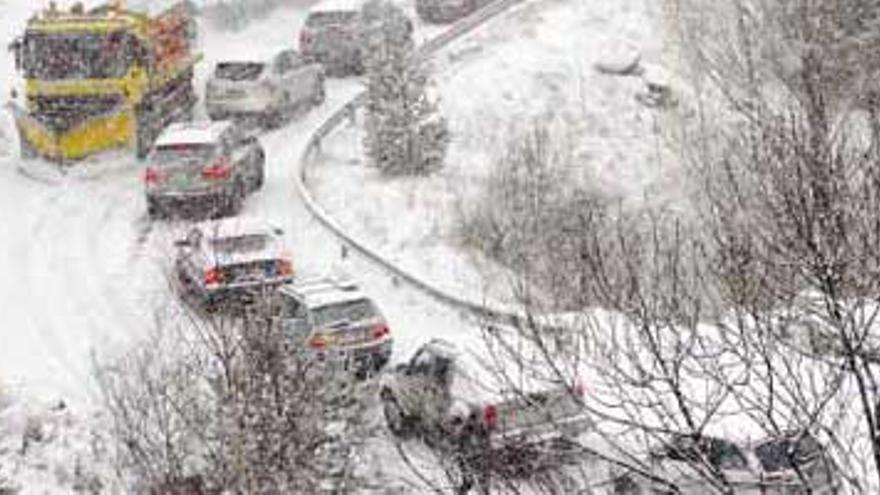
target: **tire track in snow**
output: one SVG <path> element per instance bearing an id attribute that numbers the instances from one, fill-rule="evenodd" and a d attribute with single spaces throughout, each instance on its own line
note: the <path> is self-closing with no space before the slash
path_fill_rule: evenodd
<path id="1" fill-rule="evenodd" d="M 51 304 L 46 304 L 47 297 L 38 297 L 45 294 L 46 288 L 34 283 L 52 278 L 44 276 L 46 261 L 41 258 L 41 253 L 33 239 L 41 239 L 50 219 L 46 213 L 55 209 L 61 202 L 64 192 L 54 190 L 43 198 L 36 199 L 34 204 L 28 205 L 27 212 L 32 212 L 35 206 L 40 213 L 33 223 L 29 222 L 25 235 L 13 240 L 16 244 L 12 254 L 25 269 L 20 279 L 20 294 L 28 296 L 27 304 L 16 309 L 27 313 L 26 321 L 30 326 L 17 331 L 29 332 L 34 331 L 38 334 L 40 342 L 61 369 L 71 375 L 76 382 L 82 382 L 84 377 L 69 358 L 66 347 L 57 338 L 50 314 L 54 309 Z M 55 367 L 48 363 L 44 364 L 51 369 Z M 37 305 L 32 304 L 35 300 L 40 301 Z M 38 359 L 42 356 L 34 356 L 33 359 Z"/>
<path id="2" fill-rule="evenodd" d="M 132 201 L 132 183 L 124 173 L 101 181 L 73 181 L 57 188 L 42 198 L 34 199 L 27 209 L 37 214 L 21 245 L 26 254 L 25 261 L 30 301 L 38 300 L 37 308 L 31 308 L 32 320 L 50 354 L 70 375 L 69 380 L 81 385 L 85 395 L 94 397 L 88 355 L 97 348 L 105 348 L 143 327 L 133 296 L 139 286 L 130 287 L 124 277 L 126 269 L 132 267 L 136 276 L 141 275 L 144 263 L 131 263 L 129 254 L 137 247 L 136 223 L 138 202 Z"/>

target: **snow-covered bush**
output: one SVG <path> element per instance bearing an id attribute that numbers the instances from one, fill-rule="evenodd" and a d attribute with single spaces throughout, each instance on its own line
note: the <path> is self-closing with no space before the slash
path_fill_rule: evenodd
<path id="1" fill-rule="evenodd" d="M 414 58 L 414 45 L 411 22 L 399 7 L 385 0 L 374 0 L 364 5 L 364 15 L 367 25 L 367 53 L 366 66 L 368 82 L 368 94 L 365 143 L 366 153 L 372 164 L 388 174 L 396 175 L 403 174 L 412 175 L 425 174 L 442 167 L 449 140 L 449 134 L 446 120 L 438 114 L 437 100 L 429 92 L 429 79 L 426 66 Z"/>
<path id="2" fill-rule="evenodd" d="M 540 122 L 521 132 L 513 132 L 475 201 L 462 205 L 460 230 L 464 242 L 509 267 L 524 278 L 539 273 L 541 280 L 530 280 L 549 293 L 545 294 L 562 307 L 584 303 L 579 298 L 584 293 L 575 274 L 580 273 L 579 233 L 591 223 L 591 216 L 605 210 L 610 200 L 605 194 L 587 185 L 579 185 L 572 174 L 573 157 L 571 143 L 562 132 L 550 123 Z"/>

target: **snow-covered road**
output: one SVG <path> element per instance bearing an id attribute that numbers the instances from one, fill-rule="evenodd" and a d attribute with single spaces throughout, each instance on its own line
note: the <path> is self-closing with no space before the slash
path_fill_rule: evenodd
<path id="1" fill-rule="evenodd" d="M 173 254 L 172 243 L 187 223 L 147 221 L 142 186 L 142 164 L 123 151 L 107 153 L 87 160 L 64 175 L 41 161 L 27 163 L 18 159 L 13 129 L 7 115 L 0 114 L 0 382 L 0 390 L 11 390 L 19 404 L 55 402 L 62 399 L 81 420 L 91 415 L 101 396 L 92 375 L 93 357 L 110 356 L 149 334 L 166 308 L 179 304 L 165 277 Z M 243 216 L 263 218 L 284 227 L 299 273 L 341 270 L 358 279 L 384 312 L 395 338 L 394 360 L 406 359 L 426 339 L 475 331 L 469 318 L 392 278 L 388 274 L 352 252 L 343 260 L 340 242 L 309 214 L 294 188 L 299 159 L 313 131 L 363 88 L 356 79 L 328 80 L 326 103 L 294 117 L 286 126 L 260 136 L 267 153 L 267 178 L 264 188 L 246 200 Z M 200 26 L 205 60 L 196 71 L 197 88 L 201 89 L 213 62 L 223 58 L 248 58 L 270 54 L 281 47 L 294 45 L 308 2 L 278 10 L 272 16 L 233 33 Z M 371 440 L 369 470 L 376 479 L 400 481 L 408 469 L 400 462 L 394 442 L 383 434 Z M 11 38 L 20 31 L 34 4 L 26 0 L 1 0 L 0 42 Z M 7 52 L 0 49 L 0 105 L 19 80 Z M 435 35 L 443 28 L 415 23 L 419 42 Z M 40 473 L 21 468 L 15 477 L 36 487 Z M 77 431 L 88 432 L 87 420 Z M 402 1 L 412 11 L 411 2 Z"/>
<path id="2" fill-rule="evenodd" d="M 100 355 L 115 351 L 150 331 L 156 311 L 174 302 L 164 276 L 172 240 L 183 225 L 146 222 L 139 163 L 122 152 L 105 154 L 66 177 L 44 170 L 46 166 L 20 163 L 13 153 L 0 153 L 0 299 L 2 306 L 0 329 L 0 381 L 28 396 L 52 400 L 63 397 L 69 403 L 88 403 L 97 397 L 91 374 L 93 352 Z M 425 338 L 467 330 L 468 324 L 456 313 L 390 279 L 386 274 L 353 256 L 341 260 L 339 243 L 310 217 L 292 187 L 298 159 L 312 130 L 356 93 L 362 83 L 352 79 L 328 81 L 328 100 L 321 106 L 296 117 L 287 126 L 261 136 L 267 152 L 267 181 L 264 189 L 248 199 L 243 215 L 265 218 L 284 227 L 301 273 L 341 269 L 358 278 L 378 301 L 389 320 L 397 341 L 396 356 L 401 357 Z M 204 28 L 201 34 L 206 59 L 198 73 L 199 88 L 213 60 L 229 57 L 247 58 L 292 44 L 305 15 L 303 8 L 286 8 L 238 33 L 223 33 Z M 31 7 L 24 1 L 9 2 L 0 34 L 5 40 L 18 30 Z M 5 53 L 0 60 L 7 82 L 16 76 Z M 7 123 L 4 130 L 8 136 L 12 130 Z"/>

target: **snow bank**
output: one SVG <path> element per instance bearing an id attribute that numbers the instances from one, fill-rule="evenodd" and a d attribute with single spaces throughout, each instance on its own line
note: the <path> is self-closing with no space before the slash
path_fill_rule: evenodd
<path id="1" fill-rule="evenodd" d="M 0 487 L 21 490 L 25 493 L 72 493 L 77 491 L 91 493 L 103 492 L 116 493 L 121 490 L 114 475 L 109 438 L 88 426 L 103 422 L 101 417 L 85 417 L 62 401 L 50 403 L 28 400 L 18 397 L 16 392 L 7 387 L 0 389 Z"/>

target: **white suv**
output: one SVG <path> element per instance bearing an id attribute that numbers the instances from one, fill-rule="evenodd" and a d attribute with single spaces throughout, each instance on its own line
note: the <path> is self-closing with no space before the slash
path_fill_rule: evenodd
<path id="1" fill-rule="evenodd" d="M 268 127 L 276 127 L 281 124 L 287 112 L 308 105 L 320 105 L 325 99 L 324 72 L 320 64 L 305 61 L 295 50 L 287 49 L 279 53 L 267 61 L 223 61 L 216 64 L 212 77 L 208 80 L 206 90 L 206 108 L 211 120 L 222 120 L 230 117 L 256 115 Z"/>

